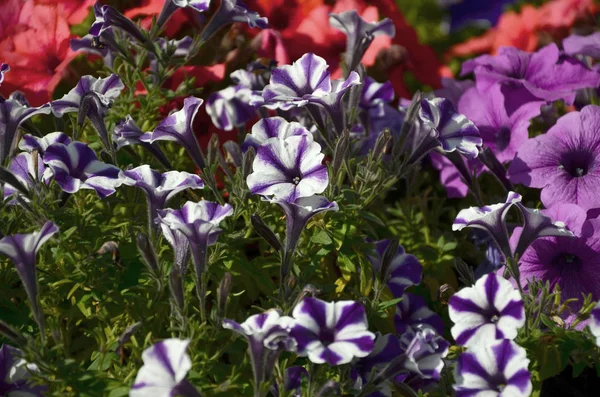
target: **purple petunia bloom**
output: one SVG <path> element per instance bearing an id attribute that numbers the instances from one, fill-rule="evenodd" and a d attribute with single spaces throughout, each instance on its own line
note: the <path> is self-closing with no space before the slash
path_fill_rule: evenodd
<path id="1" fill-rule="evenodd" d="M 153 132 L 144 134 L 139 138 L 143 142 L 153 143 L 157 141 L 174 141 L 183 146 L 197 166 L 203 170 L 205 166 L 204 158 L 193 130 L 193 122 L 199 108 L 204 103 L 202 99 L 194 97 L 189 97 L 184 99 L 184 108 L 173 113 L 164 119 L 160 123 Z"/>
<path id="2" fill-rule="evenodd" d="M 36 255 L 41 246 L 49 240 L 52 236 L 58 232 L 58 228 L 53 222 L 46 222 L 41 230 L 28 234 L 19 234 L 3 237 L 0 241 L 0 253 L 13 261 L 23 284 L 31 304 L 33 315 L 43 334 L 44 325 L 43 320 L 43 314 L 38 305 L 38 288 L 36 272 Z"/>
<path id="3" fill-rule="evenodd" d="M 19 149 L 29 152 L 36 151 L 41 154 L 45 152 L 48 147 L 55 143 L 61 143 L 67 145 L 71 143 L 71 139 L 63 132 L 55 132 L 44 135 L 43 137 L 39 138 L 29 134 L 24 134 L 19 143 Z"/>
<path id="4" fill-rule="evenodd" d="M 200 397 L 199 393 L 185 378 L 192 366 L 191 360 L 189 356 L 186 352 L 189 344 L 189 340 L 170 339 L 166 339 L 144 350 L 142 357 L 144 364 L 139 370 L 133 385 L 129 393 L 130 397 L 144 397 L 148 396 L 161 397 L 181 396 L 190 397 Z"/>
<path id="5" fill-rule="evenodd" d="M 96 3 L 94 6 L 94 10 L 95 20 L 90 27 L 89 34 L 96 38 L 105 36 L 106 32 L 110 32 L 114 27 L 124 31 L 140 43 L 147 43 L 147 38 L 146 37 L 135 23 L 130 19 L 126 17 L 112 6 Z"/>
<path id="6" fill-rule="evenodd" d="M 495 274 L 491 273 L 480 278 L 473 287 L 463 288 L 450 298 L 449 311 L 450 318 L 454 323 L 451 332 L 457 343 L 469 347 L 474 347 L 495 339 L 515 339 L 518 331 L 525 323 L 525 313 L 524 304 L 519 291 L 514 288 L 511 282 Z"/>
<path id="7" fill-rule="evenodd" d="M 51 102 L 52 113 L 57 117 L 61 117 L 66 113 L 75 112 L 79 111 L 83 101 L 86 96 L 93 94 L 97 95 L 106 110 L 110 105 L 120 94 L 125 86 L 117 74 L 112 74 L 105 78 L 96 78 L 90 75 L 82 76 L 75 88 L 70 91 L 60 99 Z"/>
<path id="8" fill-rule="evenodd" d="M 406 357 L 401 366 L 405 372 L 424 379 L 430 379 L 439 380 L 444 364 L 443 359 L 448 353 L 448 349 L 451 344 L 444 339 L 433 329 L 425 325 L 414 329 L 410 328 L 400 337 L 400 342 Z"/>
<path id="9" fill-rule="evenodd" d="M 157 26 L 161 28 L 178 8 L 190 8 L 195 11 L 202 13 L 208 10 L 210 6 L 211 0 L 166 0 L 160 13 L 157 20 Z"/>
<path id="10" fill-rule="evenodd" d="M 398 246 L 397 252 L 392 257 L 386 268 L 386 274 L 381 274 L 381 280 L 385 282 L 392 293 L 394 297 L 401 297 L 407 287 L 420 284 L 422 277 L 422 267 L 418 260 L 415 256 L 406 253 L 402 246 Z M 390 244 L 391 240 L 382 240 L 375 243 L 375 250 L 367 256 L 373 268 L 374 275 L 378 275 L 382 271 L 384 255 Z"/>
<path id="11" fill-rule="evenodd" d="M 4 74 L 10 71 L 10 67 L 9 65 L 4 63 L 0 63 L 0 86 L 4 79 Z"/>
<path id="12" fill-rule="evenodd" d="M 527 141 L 522 145 L 508 170 L 508 175 L 512 183 L 520 183 L 530 187 L 541 188 L 541 200 L 545 206 L 549 207 L 556 203 L 574 203 L 586 209 L 600 208 L 600 198 L 596 188 L 600 182 L 600 107 L 591 105 L 585 107 L 579 112 L 572 112 L 561 117 L 553 127 L 545 134 L 540 135 Z"/>
<path id="13" fill-rule="evenodd" d="M 374 369 L 375 373 L 374 378 L 383 377 L 382 382 L 378 385 L 377 390 L 374 394 L 369 394 L 368 397 L 391 396 L 391 391 L 389 387 L 389 377 L 383 376 L 382 371 L 385 371 L 390 364 L 404 353 L 403 349 L 397 336 L 393 334 L 388 334 L 384 335 L 377 333 L 373 350 L 369 355 L 356 361 L 353 366 L 351 374 L 354 384 L 354 389 L 361 390 L 370 380 Z"/>
<path id="14" fill-rule="evenodd" d="M 284 140 L 291 136 L 311 135 L 311 133 L 301 124 L 297 122 L 289 122 L 281 117 L 271 117 L 261 119 L 253 125 L 251 133 L 246 135 L 242 148 L 245 152 L 249 146 L 257 149 L 264 144 L 271 138 L 277 138 Z"/>
<path id="15" fill-rule="evenodd" d="M 462 67 L 462 74 L 475 73 L 477 85 L 483 92 L 496 83 L 508 84 L 524 87 L 535 97 L 541 100 L 551 101 L 562 99 L 568 104 L 573 104 L 576 90 L 589 87 L 597 87 L 600 83 L 600 73 L 591 70 L 581 62 L 574 58 L 566 56 L 560 52 L 555 43 L 546 46 L 534 53 L 528 53 L 513 47 L 501 47 L 496 56 L 484 55 L 465 62 Z"/>
<path id="16" fill-rule="evenodd" d="M 10 153 L 14 150 L 16 145 L 15 138 L 18 129 L 21 123 L 30 118 L 38 114 L 49 114 L 51 111 L 49 104 L 45 104 L 39 107 L 30 107 L 21 92 L 15 91 L 7 99 L 0 97 L 0 165 L 4 165 Z"/>
<path id="17" fill-rule="evenodd" d="M 343 32 L 347 36 L 347 40 L 345 56 L 345 63 L 348 71 L 353 71 L 360 63 L 365 53 L 376 36 L 385 35 L 391 38 L 395 37 L 395 28 L 393 22 L 388 17 L 380 21 L 371 23 L 364 21 L 355 9 L 337 14 L 330 14 L 329 22 L 332 27 Z"/>
<path id="18" fill-rule="evenodd" d="M 280 354 L 284 350 L 291 351 L 295 351 L 296 347 L 296 343 L 294 339 L 290 337 L 288 329 L 294 319 L 287 317 L 281 317 L 281 314 L 275 310 L 270 310 L 263 313 L 250 316 L 246 321 L 240 324 L 232 320 L 227 319 L 223 320 L 223 327 L 238 333 L 246 338 L 249 346 L 249 354 L 251 358 L 253 370 L 255 378 L 255 384 L 259 385 L 263 382 L 270 380 L 275 363 Z"/>
<path id="19" fill-rule="evenodd" d="M 27 363 L 23 358 L 23 352 L 16 348 L 3 344 L 0 348 L 0 392 L 3 396 L 10 397 L 43 397 L 47 391 L 47 386 L 36 386 L 29 384 L 30 373 L 39 371 L 38 367 L 34 364 Z"/>
<path id="20" fill-rule="evenodd" d="M 51 177 L 51 171 L 45 167 L 42 158 L 39 154 L 25 153 L 21 153 L 14 157 L 9 167 L 9 170 L 16 179 L 29 191 L 34 191 L 40 182 L 48 183 Z M 7 183 L 4 183 L 4 200 L 18 192 L 14 187 Z M 11 205 L 13 202 L 9 202 Z"/>
<path id="21" fill-rule="evenodd" d="M 247 178 L 247 183 L 251 193 L 266 196 L 271 196 L 275 199 L 293 202 L 299 198 L 312 196 L 323 192 L 328 184 L 328 175 L 326 166 L 322 164 L 324 156 L 321 152 L 321 146 L 313 140 L 312 134 L 291 136 L 285 139 L 271 138 L 258 148 L 253 164 L 253 171 Z"/>
<path id="22" fill-rule="evenodd" d="M 528 397 L 532 391 L 531 375 L 528 370 L 529 360 L 526 355 L 527 351 L 511 340 L 498 340 L 489 344 L 476 345 L 460 356 L 455 371 L 455 379 L 456 383 L 454 387 L 457 397 L 490 396 Z"/>
<path id="23" fill-rule="evenodd" d="M 597 346 L 600 346 L 600 301 L 594 307 L 590 313 L 590 321 L 588 325 L 590 330 L 592 334 L 595 338 L 595 342 Z"/>
<path id="24" fill-rule="evenodd" d="M 403 335 L 409 329 L 415 330 L 424 325 L 428 326 L 435 330 L 438 334 L 444 334 L 444 323 L 442 318 L 436 313 L 429 309 L 424 298 L 420 296 L 408 293 L 403 293 L 401 301 L 397 304 L 394 319 L 395 328 L 398 335 Z"/>
<path id="25" fill-rule="evenodd" d="M 600 59 L 600 32 L 597 32 L 587 36 L 572 35 L 564 39 L 562 43 L 563 47 L 565 53 L 572 56 L 579 55 L 588 56 L 595 59 Z"/>
<path id="26" fill-rule="evenodd" d="M 462 95 L 458 104 L 458 111 L 472 121 L 478 129 L 484 145 L 491 149 L 501 163 L 506 163 L 511 161 L 519 148 L 529 137 L 528 128 L 531 120 L 539 115 L 542 102 L 529 102 L 519 107 L 516 111 L 509 115 L 505 105 L 505 97 L 501 90 L 501 85 L 495 84 L 483 93 L 476 87 L 471 88 Z"/>
<path id="27" fill-rule="evenodd" d="M 209 39 L 223 27 L 231 23 L 237 22 L 246 23 L 252 28 L 257 28 L 264 29 L 268 27 L 268 20 L 266 17 L 262 17 L 256 12 L 250 11 L 241 0 L 221 0 L 220 6 L 207 25 L 201 35 L 201 40 L 206 41 Z"/>
<path id="28" fill-rule="evenodd" d="M 78 141 L 74 141 L 66 145 L 60 143 L 56 143 L 48 147 L 43 156 L 44 163 L 52 170 L 54 179 L 63 191 L 70 193 L 74 193 L 82 189 L 90 189 L 95 190 L 100 197 L 104 198 L 115 193 L 117 187 L 121 185 L 122 181 L 119 177 L 120 169 L 110 164 L 99 161 L 94 151 L 86 144 Z"/>
<path id="29" fill-rule="evenodd" d="M 433 138 L 435 137 L 444 151 L 449 152 L 457 151 L 469 157 L 477 157 L 478 153 L 478 146 L 482 146 L 482 140 L 479 132 L 476 126 L 462 114 L 458 113 L 454 105 L 449 100 L 441 98 L 436 98 L 432 99 L 422 99 L 419 111 L 419 117 L 425 127 L 431 129 Z"/>
<path id="30" fill-rule="evenodd" d="M 249 121 L 256 116 L 256 106 L 249 104 L 261 99 L 260 95 L 256 95 L 253 91 L 246 87 L 241 85 L 237 85 L 228 87 L 222 90 L 212 93 L 206 101 L 206 110 L 215 126 L 220 129 L 228 131 L 244 125 Z"/>
<path id="31" fill-rule="evenodd" d="M 368 331 L 368 324 L 364 307 L 359 303 L 352 301 L 327 302 L 313 298 L 306 298 L 297 304 L 293 311 L 294 323 L 289 334 L 297 341 L 298 355 L 307 356 L 310 361 L 318 364 L 327 363 L 332 366 L 349 363 L 355 357 L 365 357 L 373 350 L 375 335 Z"/>

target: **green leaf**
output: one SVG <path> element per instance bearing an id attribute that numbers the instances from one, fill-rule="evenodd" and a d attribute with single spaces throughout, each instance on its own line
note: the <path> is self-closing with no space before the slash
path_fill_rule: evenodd
<path id="1" fill-rule="evenodd" d="M 402 301 L 403 298 L 401 297 L 399 298 L 397 298 L 379 303 L 379 307 L 378 305 L 379 310 L 383 310 L 387 309 L 387 308 L 395 305 L 401 301 Z"/>
<path id="2" fill-rule="evenodd" d="M 310 241 L 316 244 L 327 245 L 331 244 L 333 241 L 325 230 L 320 230 L 311 237 Z"/>

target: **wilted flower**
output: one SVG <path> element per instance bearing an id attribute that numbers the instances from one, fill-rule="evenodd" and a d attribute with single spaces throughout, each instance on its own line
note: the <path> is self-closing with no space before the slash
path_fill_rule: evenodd
<path id="1" fill-rule="evenodd" d="M 473 287 L 463 288 L 450 299 L 449 308 L 450 318 L 455 324 L 450 331 L 458 344 L 471 347 L 480 345 L 495 339 L 515 339 L 518 331 L 525 323 L 525 309 L 520 293 L 513 287 L 512 283 L 494 273 L 490 273 L 480 278 Z"/>
<path id="2" fill-rule="evenodd" d="M 45 152 L 48 147 L 55 143 L 61 143 L 65 145 L 71 144 L 71 139 L 65 133 L 61 132 L 54 132 L 45 135 L 41 138 L 28 134 L 23 135 L 19 143 L 19 149 L 29 152 L 36 151 L 41 154 Z"/>
<path id="3" fill-rule="evenodd" d="M 311 133 L 301 124 L 297 122 L 289 122 L 281 117 L 271 117 L 267 118 L 263 118 L 253 125 L 251 133 L 246 135 L 242 148 L 245 151 L 249 147 L 253 147 L 257 149 L 271 138 L 278 138 L 284 140 L 291 136 L 311 135 Z"/>
<path id="4" fill-rule="evenodd" d="M 572 112 L 562 116 L 548 132 L 526 141 L 520 148 L 515 158 L 508 169 L 508 175 L 512 183 L 521 183 L 527 186 L 542 189 L 541 199 L 546 207 L 561 203 L 574 203 L 586 209 L 592 209 L 600 206 L 600 197 L 597 193 L 597 187 L 600 181 L 600 107 L 592 105 L 583 108 L 581 112 Z"/>
<path id="5" fill-rule="evenodd" d="M 16 179 L 25 187 L 30 191 L 34 189 L 41 182 L 47 182 L 50 180 L 51 176 L 44 164 L 42 158 L 39 154 L 25 153 L 21 153 L 14 157 L 9 167 L 9 170 Z M 17 192 L 15 188 L 6 182 L 4 185 L 4 197 L 5 199 Z"/>
<path id="6" fill-rule="evenodd" d="M 406 253 L 403 247 L 399 245 L 397 251 L 390 258 L 389 263 L 383 263 L 386 252 L 392 240 L 382 240 L 375 243 L 375 250 L 370 254 L 367 257 L 373 267 L 374 276 L 383 271 L 387 272 L 380 276 L 382 281 L 386 282 L 387 286 L 395 297 L 401 297 L 405 289 L 413 285 L 417 285 L 421 282 L 422 274 L 422 267 L 416 257 Z"/>
<path id="7" fill-rule="evenodd" d="M 39 107 L 30 107 L 20 92 L 13 92 L 8 99 L 0 98 L 0 165 L 4 165 L 7 158 L 16 145 L 14 138 L 21 123 L 37 114 L 49 114 L 51 111 L 49 104 L 45 104 Z"/>
<path id="8" fill-rule="evenodd" d="M 365 357 L 373 350 L 375 335 L 368 331 L 366 314 L 363 306 L 356 302 L 350 301 L 327 302 L 314 298 L 306 298 L 293 309 L 294 324 L 289 334 L 297 341 L 298 354 L 302 356 L 308 356 L 309 360 L 318 364 L 327 363 L 332 366 L 349 363 L 355 357 Z"/>
<path id="9" fill-rule="evenodd" d="M 190 383 L 185 378 L 192 365 L 191 359 L 186 352 L 189 342 L 188 340 L 170 339 L 166 339 L 144 350 L 142 357 L 144 364 L 139 370 L 133 385 L 129 393 L 130 397 L 144 397 L 148 396 L 163 397 L 169 397 L 177 395 L 181 395 L 187 397 L 200 397 L 200 395 Z"/>
<path id="10" fill-rule="evenodd" d="M 419 117 L 425 127 L 431 129 L 432 135 L 439 143 L 444 151 L 448 152 L 452 152 L 456 150 L 465 155 L 471 157 L 477 157 L 478 153 L 478 146 L 482 146 L 482 140 L 479 132 L 476 126 L 462 114 L 458 113 L 454 105 L 449 100 L 442 98 L 435 98 L 431 99 L 422 99 L 419 111 Z"/>
<path id="11" fill-rule="evenodd" d="M 23 358 L 23 352 L 16 348 L 3 344 L 0 348 L 0 391 L 4 397 L 43 397 L 47 391 L 47 387 L 43 386 L 34 386 L 29 384 L 30 372 L 38 372 L 38 367 L 34 364 L 27 363 Z"/>
<path id="12" fill-rule="evenodd" d="M 202 41 L 206 41 L 226 25 L 235 22 L 247 23 L 252 28 L 258 28 L 263 29 L 267 28 L 268 24 L 267 18 L 261 16 L 257 13 L 249 10 L 241 0 L 221 0 L 220 6 L 207 25 L 202 33 L 201 38 Z"/>
<path id="13" fill-rule="evenodd" d="M 590 322 L 588 325 L 590 330 L 592 334 L 595 338 L 596 345 L 600 346 L 600 301 L 594 307 L 590 313 Z"/>
<path id="14" fill-rule="evenodd" d="M 405 359 L 400 367 L 406 372 L 420 377 L 424 379 L 430 379 L 439 380 L 441 372 L 444 366 L 443 358 L 447 355 L 450 344 L 444 339 L 433 329 L 427 326 L 423 326 L 415 328 L 410 328 L 400 337 L 401 346 L 404 350 Z"/>
<path id="15" fill-rule="evenodd" d="M 532 391 L 531 375 L 528 370 L 529 360 L 526 356 L 526 351 L 511 340 L 496 340 L 491 343 L 476 345 L 460 356 L 455 371 L 455 389 L 457 397 L 470 397 L 476 395 L 483 395 L 525 397 L 529 396 Z"/>
<path id="16" fill-rule="evenodd" d="M 36 272 L 36 255 L 41 246 L 49 240 L 54 234 L 58 232 L 58 228 L 53 222 L 46 222 L 41 230 L 28 234 L 19 234 L 3 237 L 0 241 L 0 253 L 13 261 L 23 284 L 31 304 L 33 315 L 43 334 L 44 325 L 42 312 L 38 305 L 38 288 Z"/>
<path id="17" fill-rule="evenodd" d="M 351 11 L 342 12 L 338 14 L 330 14 L 329 22 L 332 27 L 341 31 L 347 36 L 347 40 L 345 58 L 346 67 L 348 71 L 354 71 L 359 64 L 364 54 L 376 36 L 385 35 L 393 38 L 395 35 L 395 30 L 394 23 L 388 17 L 380 21 L 371 23 L 367 22 L 358 14 L 356 10 L 349 10 Z"/>
<path id="18" fill-rule="evenodd" d="M 397 334 L 402 335 L 410 328 L 415 330 L 419 328 L 423 325 L 427 325 L 433 329 L 439 334 L 444 334 L 444 323 L 442 318 L 436 313 L 429 309 L 425 300 L 423 297 L 405 292 L 402 296 L 402 300 L 396 305 L 396 312 L 394 318 L 394 322 Z"/>
<path id="19" fill-rule="evenodd" d="M 117 187 L 121 185 L 122 181 L 119 177 L 120 169 L 112 165 L 99 161 L 95 153 L 87 144 L 78 141 L 74 141 L 66 145 L 60 143 L 56 143 L 48 147 L 43 156 L 44 163 L 50 167 L 53 173 L 53 178 L 63 191 L 70 193 L 74 193 L 82 189 L 91 189 L 96 191 L 98 195 L 102 198 L 106 197 L 115 193 Z"/>
<path id="20" fill-rule="evenodd" d="M 321 153 L 321 146 L 313 140 L 312 134 L 307 135 L 291 136 L 284 139 L 271 138 L 258 148 L 253 164 L 253 171 L 247 178 L 247 183 L 251 193 L 274 197 L 274 199 L 293 202 L 302 197 L 307 197 L 323 192 L 328 184 L 328 175 L 326 166 L 321 163 L 325 155 Z"/>

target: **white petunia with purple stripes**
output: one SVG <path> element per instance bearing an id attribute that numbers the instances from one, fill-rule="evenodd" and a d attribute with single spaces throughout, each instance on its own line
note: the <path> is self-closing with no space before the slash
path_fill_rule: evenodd
<path id="1" fill-rule="evenodd" d="M 592 334 L 595 338 L 596 345 L 600 346 L 600 302 L 598 302 L 592 310 L 590 314 L 590 321 L 588 325 L 590 330 Z"/>

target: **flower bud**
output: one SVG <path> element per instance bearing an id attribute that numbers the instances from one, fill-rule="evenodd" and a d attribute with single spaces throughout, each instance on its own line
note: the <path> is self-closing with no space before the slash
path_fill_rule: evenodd
<path id="1" fill-rule="evenodd" d="M 261 217 L 257 214 L 252 214 L 251 219 L 252 225 L 257 234 L 264 238 L 268 243 L 271 247 L 278 251 L 282 249 L 281 243 L 277 237 L 273 232 L 264 222 Z"/>

